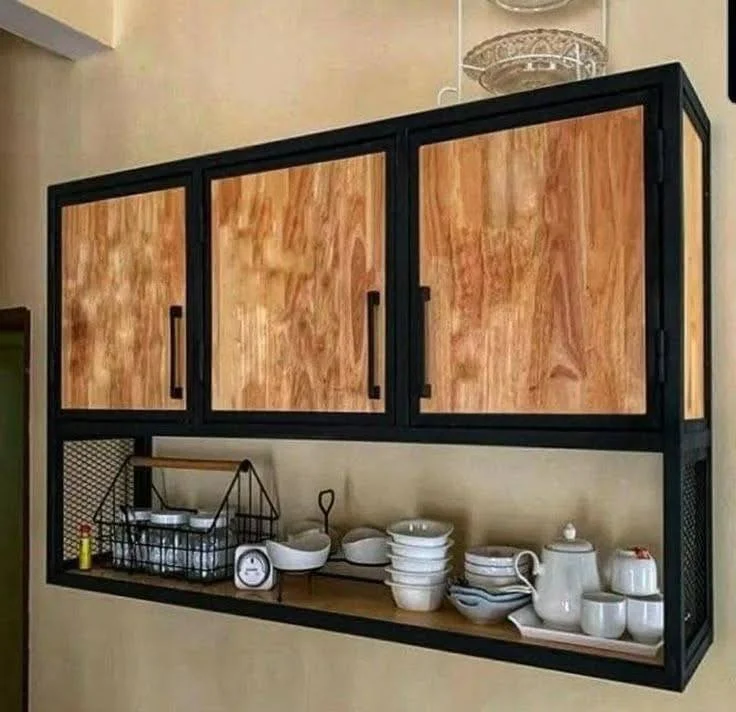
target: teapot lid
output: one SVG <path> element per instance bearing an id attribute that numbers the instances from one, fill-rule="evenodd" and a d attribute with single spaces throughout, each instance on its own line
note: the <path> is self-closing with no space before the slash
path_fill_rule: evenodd
<path id="1" fill-rule="evenodd" d="M 574 524 L 570 522 L 563 528 L 563 538 L 556 540 L 545 547 L 549 550 L 557 552 L 576 553 L 584 553 L 594 551 L 593 545 L 588 540 L 576 538 L 577 533 Z"/>

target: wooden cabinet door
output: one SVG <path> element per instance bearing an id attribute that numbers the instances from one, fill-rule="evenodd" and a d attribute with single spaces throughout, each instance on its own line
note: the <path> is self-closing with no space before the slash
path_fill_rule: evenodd
<path id="1" fill-rule="evenodd" d="M 247 411 L 293 413 L 383 413 L 385 409 L 385 335 L 386 153 L 377 152 L 296 166 L 219 178 L 211 181 L 211 410 L 216 411 Z"/>
<path id="2" fill-rule="evenodd" d="M 641 416 L 647 412 L 647 377 L 645 291 L 645 107 L 631 107 L 419 145 L 415 156 L 418 172 L 418 278 L 422 289 L 417 319 L 424 321 L 417 367 L 424 391 L 417 408 L 420 414 L 488 414 Z"/>
<path id="3" fill-rule="evenodd" d="M 68 205 L 61 208 L 61 409 L 150 410 L 182 410 L 186 408 L 184 389 L 186 328 L 184 314 L 186 289 L 185 246 L 185 187 L 167 189 Z"/>

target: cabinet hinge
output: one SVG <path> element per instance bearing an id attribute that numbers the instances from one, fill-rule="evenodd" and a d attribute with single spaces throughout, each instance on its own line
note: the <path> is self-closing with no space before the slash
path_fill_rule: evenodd
<path id="1" fill-rule="evenodd" d="M 663 129 L 658 129 L 656 136 L 657 163 L 656 170 L 657 174 L 656 179 L 659 184 L 664 183 L 665 173 L 665 135 Z"/>
<path id="2" fill-rule="evenodd" d="M 657 375 L 658 381 L 660 384 L 664 384 L 666 380 L 666 344 L 665 331 L 662 329 L 658 329 L 656 335 L 656 353 Z"/>

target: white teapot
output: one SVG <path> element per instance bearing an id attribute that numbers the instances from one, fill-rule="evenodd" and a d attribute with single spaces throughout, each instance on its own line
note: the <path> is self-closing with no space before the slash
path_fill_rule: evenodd
<path id="1" fill-rule="evenodd" d="M 572 523 L 568 523 L 563 530 L 563 538 L 546 545 L 543 550 L 541 563 L 534 551 L 523 551 L 517 554 L 514 560 L 514 566 L 517 576 L 530 587 L 535 611 L 547 627 L 565 630 L 575 630 L 579 628 L 581 615 L 581 601 L 583 593 L 601 590 L 601 584 L 597 560 L 597 552 L 591 543 L 586 540 L 576 538 L 576 529 Z M 519 560 L 525 556 L 531 556 L 533 561 L 533 573 L 536 577 L 536 587 L 519 572 Z"/>

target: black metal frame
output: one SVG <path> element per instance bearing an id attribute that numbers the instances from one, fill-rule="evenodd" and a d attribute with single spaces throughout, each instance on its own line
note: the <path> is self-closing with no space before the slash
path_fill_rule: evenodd
<path id="1" fill-rule="evenodd" d="M 673 690 L 683 690 L 713 638 L 711 518 L 710 483 L 711 474 L 710 163 L 710 128 L 708 119 L 679 63 L 452 107 L 263 145 L 80 181 L 49 189 L 49 252 L 48 581 L 55 584 L 331 630 Z M 176 435 L 461 443 L 663 452 L 664 514 L 665 665 L 661 667 L 427 629 L 416 626 L 135 583 L 101 579 L 65 571 L 60 556 L 60 531 L 63 506 L 59 467 L 63 439 L 136 436 L 136 450 L 150 453 L 151 437 Z M 415 226 L 412 201 L 401 197 L 415 195 L 416 148 L 422 143 L 442 137 L 544 121 L 635 104 L 645 105 L 647 210 L 647 415 L 639 417 L 522 417 L 505 415 L 491 418 L 420 417 L 416 409 L 419 368 L 416 331 L 419 289 Z M 390 204 L 387 237 L 387 315 L 394 321 L 389 327 L 386 394 L 387 414 L 375 416 L 295 414 L 214 414 L 209 411 L 209 327 L 208 182 L 212 177 L 351 154 L 377 142 L 389 153 Z M 188 187 L 187 227 L 191 237 L 187 247 L 187 409 L 186 413 L 62 412 L 59 407 L 60 289 L 58 221 L 60 205 L 177 182 Z M 683 418 L 683 248 L 682 113 L 687 111 L 704 141 L 704 237 L 706 416 L 702 421 L 686 423 Z M 707 554 L 702 573 L 708 592 L 703 626 L 686 640 L 683 579 L 683 468 L 696 452 L 705 458 L 705 536 Z M 142 494 L 151 472 L 137 471 Z"/>

